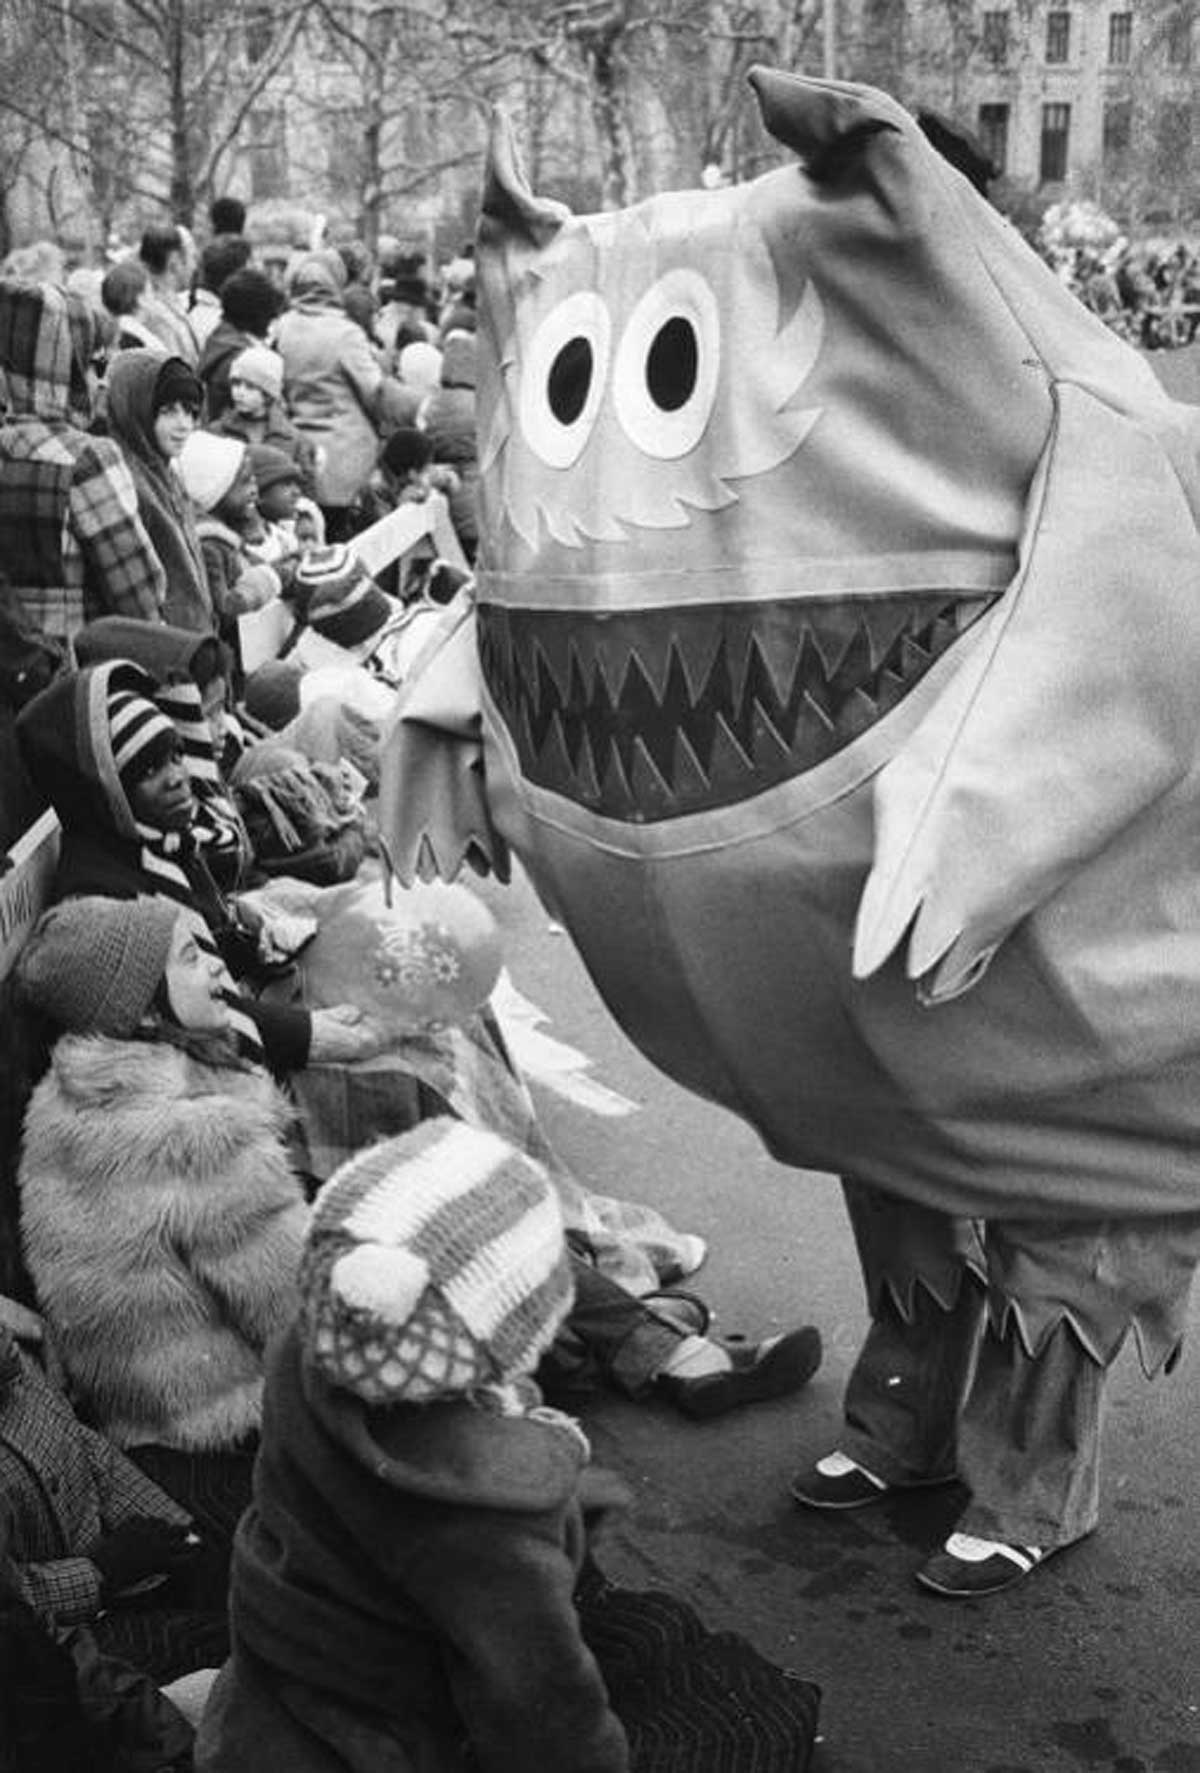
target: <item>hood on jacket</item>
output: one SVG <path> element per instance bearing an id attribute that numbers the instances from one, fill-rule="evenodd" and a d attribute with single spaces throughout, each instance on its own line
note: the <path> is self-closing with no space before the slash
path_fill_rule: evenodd
<path id="1" fill-rule="evenodd" d="M 217 676 L 229 676 L 229 667 L 225 649 L 216 635 L 122 616 L 106 616 L 87 624 L 75 635 L 72 645 L 78 667 L 120 660 L 131 661 L 154 678 L 158 686 L 190 680 L 202 689 Z"/>
<path id="2" fill-rule="evenodd" d="M 0 282 L 0 369 L 2 373 L 8 421 L 32 417 L 48 423 L 71 423 L 85 429 L 93 417 L 94 398 L 88 369 L 97 344 L 96 319 L 83 298 L 49 285 L 4 280 Z"/>
<path id="3" fill-rule="evenodd" d="M 188 366 L 179 357 L 166 357 L 147 349 L 136 348 L 119 352 L 109 367 L 107 379 L 107 414 L 110 433 L 126 453 L 134 455 L 159 481 L 169 473 L 168 465 L 154 438 L 154 392 L 159 376 L 169 363 L 187 370 Z"/>
<path id="4" fill-rule="evenodd" d="M 343 310 L 343 295 L 347 282 L 345 270 L 338 255 L 332 252 L 312 252 L 300 259 L 288 277 L 289 306 L 306 311 L 334 308 Z"/>
<path id="5" fill-rule="evenodd" d="M 36 786 L 47 795 L 64 829 L 127 842 L 139 839 L 138 827 L 120 780 L 112 744 L 108 707 L 110 691 L 122 688 L 154 701 L 156 687 L 153 677 L 130 661 L 116 660 L 62 674 L 27 705 L 18 718 L 18 735 L 24 764 Z"/>

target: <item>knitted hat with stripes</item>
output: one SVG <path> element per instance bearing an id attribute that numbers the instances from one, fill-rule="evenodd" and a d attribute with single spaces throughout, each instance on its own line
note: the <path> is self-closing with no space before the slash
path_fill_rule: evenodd
<path id="1" fill-rule="evenodd" d="M 308 551 L 298 567 L 294 579 L 294 593 L 306 609 L 310 627 L 325 638 L 348 649 L 374 638 L 398 611 L 346 544 L 332 544 Z"/>
<path id="2" fill-rule="evenodd" d="M 495 1390 L 532 1373 L 571 1307 L 573 1294 L 559 1201 L 545 1169 L 491 1131 L 441 1117 L 361 1152 L 335 1173 L 318 1196 L 300 1271 L 300 1331 L 308 1357 L 331 1383 L 373 1404 L 415 1402 Z"/>
<path id="3" fill-rule="evenodd" d="M 108 693 L 108 721 L 114 763 L 127 801 L 134 786 L 182 747 L 175 724 L 153 701 L 131 689 L 113 686 Z"/>

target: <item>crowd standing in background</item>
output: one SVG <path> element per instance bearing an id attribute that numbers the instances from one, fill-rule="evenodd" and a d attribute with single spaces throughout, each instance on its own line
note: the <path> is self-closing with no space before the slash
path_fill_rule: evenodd
<path id="1" fill-rule="evenodd" d="M 676 1231 L 651 1207 L 590 1194 L 551 1153 L 491 1008 L 478 901 L 460 887 L 457 913 L 437 911 L 439 1010 L 399 1014 L 375 999 L 416 989 L 411 969 L 348 996 L 363 970 L 332 965 L 333 994 L 310 993 L 323 928 L 317 900 L 286 897 L 343 885 L 370 898 L 383 871 L 369 798 L 379 785 L 379 739 L 412 651 L 412 622 L 433 620 L 468 578 L 478 542 L 473 258 L 469 247 L 433 277 L 422 253 L 349 241 L 279 256 L 255 253 L 240 202 L 218 200 L 200 246 L 183 227 L 155 226 L 104 268 L 72 267 L 51 242 L 9 256 L 0 277 L 0 851 L 9 849 L 45 807 L 57 815 L 58 847 L 44 911 L 5 986 L 4 1014 L 27 1018 L 33 1089 L 0 1204 L 20 1264 L 0 1281 L 0 1672 L 18 1652 L 40 1666 L 14 1726 L 44 1747 L 52 1688 L 61 1725 L 87 1734 L 103 1689 L 110 1737 L 172 1769 L 192 1766 L 192 1732 L 154 1685 L 214 1673 L 228 1652 L 228 1565 L 263 1426 L 264 1348 L 298 1313 L 297 1272 L 316 1191 L 342 1161 L 434 1112 L 453 1116 L 558 1206 L 536 1235 L 553 1252 L 563 1294 L 495 1392 L 521 1446 L 551 1450 L 554 1504 L 575 1533 L 583 1436 L 540 1420 L 537 1384 L 574 1393 L 604 1384 L 702 1420 L 803 1389 L 821 1361 L 821 1336 L 809 1325 L 754 1343 L 713 1338 L 704 1300 L 678 1288 L 705 1258 L 703 1239 Z M 587 1558 L 583 1537 L 557 1557 L 544 1630 L 596 1714 L 606 1769 L 629 1766 L 626 1741 L 574 1621 L 571 1585 Z M 532 1694 L 481 1693 L 464 1705 L 493 1757 L 514 1734 L 559 1764 L 580 1724 L 572 1703 L 541 1713 L 544 1670 L 531 1662 Z M 440 521 L 371 576 L 353 544 L 405 506 L 436 507 Z M 728 1633 L 712 1667 L 714 1718 L 739 1680 L 774 1687 L 784 1678 Z M 287 642 L 267 662 L 242 657 L 244 617 L 277 613 Z M 775 1694 L 793 1732 L 812 1739 L 813 1690 L 786 1681 Z M 545 1502 L 537 1472 L 517 1486 L 531 1510 L 535 1564 Z M 703 1628 L 679 1606 L 671 1617 L 691 1660 Z M 490 1485 L 461 1499 L 490 1538 Z M 335 921 L 377 943 L 391 903 L 379 916 Z M 70 1490 L 52 1505 L 42 1477 L 53 1463 Z M 434 1386 L 460 1411 L 466 1379 Z M 223 1691 L 244 1696 L 249 1651 Z M 200 1706 L 170 1689 L 193 1722 Z M 404 1583 L 379 1598 L 402 1608 Z M 454 1736 L 453 1706 L 436 1726 Z"/>

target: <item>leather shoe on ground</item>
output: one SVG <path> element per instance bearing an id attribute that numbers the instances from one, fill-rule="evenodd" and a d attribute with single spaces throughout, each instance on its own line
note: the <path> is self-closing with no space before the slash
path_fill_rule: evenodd
<path id="1" fill-rule="evenodd" d="M 813 1326 L 807 1326 L 754 1346 L 726 1346 L 732 1362 L 729 1370 L 689 1379 L 667 1375 L 658 1380 L 658 1391 L 686 1416 L 702 1420 L 720 1416 L 736 1408 L 789 1395 L 801 1389 L 818 1370 L 823 1353 L 820 1332 Z"/>
<path id="2" fill-rule="evenodd" d="M 915 1575 L 918 1584 L 933 1593 L 952 1598 L 971 1598 L 984 1597 L 1009 1589 L 1029 1576 L 1037 1566 L 1063 1547 L 1040 1548 L 1016 1543 L 989 1541 L 954 1532 L 942 1547 L 931 1556 Z"/>
<path id="3" fill-rule="evenodd" d="M 852 1510 L 868 1506 L 904 1490 L 934 1486 L 955 1481 L 952 1477 L 931 1478 L 904 1485 L 887 1483 L 854 1462 L 838 1450 L 818 1460 L 812 1467 L 796 1474 L 790 1485 L 790 1492 L 794 1500 L 804 1506 L 827 1511 Z"/>

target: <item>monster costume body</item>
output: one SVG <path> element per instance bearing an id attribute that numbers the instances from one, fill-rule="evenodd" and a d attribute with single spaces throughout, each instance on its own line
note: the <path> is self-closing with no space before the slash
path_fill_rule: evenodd
<path id="1" fill-rule="evenodd" d="M 844 1176 L 875 1323 L 847 1401 L 852 1450 L 890 1483 L 960 1469 L 975 1493 L 973 1529 L 1048 1547 L 1093 1526 L 1099 1377 L 1133 1324 L 1149 1372 L 1176 1354 L 1200 1235 L 1200 422 L 1164 394 L 1143 360 L 1086 312 L 884 94 L 759 70 L 752 77 L 769 131 L 802 160 L 739 188 L 657 196 L 626 212 L 579 218 L 528 191 L 503 129 L 495 138 L 479 239 L 482 537 L 474 598 L 450 616 L 390 735 L 384 773 L 385 825 L 402 873 L 455 873 L 465 860 L 503 872 L 514 849 L 629 1036 L 674 1079 L 749 1119 L 779 1160 Z M 1054 1416 L 1046 1397 L 1013 1399 L 1013 1362 L 1063 1401 L 1092 1463 L 1066 1452 L 1050 1495 L 1008 1469 L 984 1497 L 1007 1408 Z M 972 1361 L 942 1362 L 935 1405 L 930 1345 L 971 1349 L 986 1294 L 1007 1397 L 954 1421 Z M 907 1414 L 880 1405 L 884 1372 L 903 1372 Z"/>

